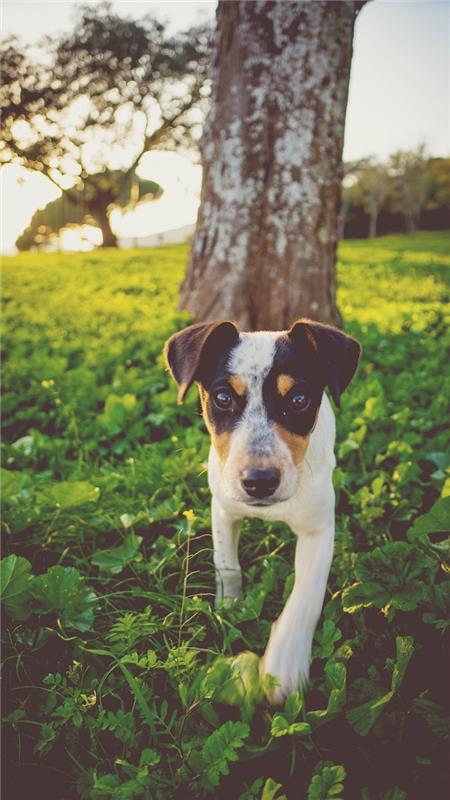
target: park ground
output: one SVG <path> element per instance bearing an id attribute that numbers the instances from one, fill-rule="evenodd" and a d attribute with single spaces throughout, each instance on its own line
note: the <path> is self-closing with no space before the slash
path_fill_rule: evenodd
<path id="1" fill-rule="evenodd" d="M 293 581 L 293 536 L 283 525 L 245 522 L 241 550 L 247 596 L 240 605 L 212 610 L 213 572 L 206 466 L 208 443 L 193 390 L 181 408 L 162 359 L 165 338 L 189 322 L 189 316 L 174 310 L 188 255 L 185 244 L 150 250 L 109 250 L 78 254 L 23 254 L 3 259 L 3 594 L 5 621 L 3 635 L 4 717 L 8 798 L 23 798 L 33 785 L 49 800 L 60 798 L 272 800 L 334 799 L 397 800 L 445 796 L 447 726 L 444 710 L 447 679 L 445 633 L 449 617 L 448 571 L 449 485 L 445 420 L 449 390 L 446 314 L 449 299 L 450 233 L 440 232 L 341 243 L 338 264 L 338 300 L 347 331 L 362 342 L 364 357 L 337 414 L 337 533 L 335 554 L 324 610 L 314 642 L 311 685 L 277 710 L 266 705 L 257 682 L 257 661 Z"/>

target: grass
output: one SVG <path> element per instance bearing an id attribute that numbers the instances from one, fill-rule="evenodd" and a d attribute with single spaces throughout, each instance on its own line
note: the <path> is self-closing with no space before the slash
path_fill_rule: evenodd
<path id="1" fill-rule="evenodd" d="M 186 246 L 79 254 L 24 254 L 4 259 L 3 542 L 2 576 L 5 623 L 3 636 L 4 718 L 9 798 L 22 798 L 34 783 L 47 798 L 226 798 L 230 800 L 337 797 L 394 800 L 444 796 L 446 721 L 443 709 L 446 690 L 445 633 L 448 621 L 448 551 L 444 535 L 449 526 L 445 416 L 448 279 L 450 235 L 446 232 L 342 243 L 339 253 L 338 299 L 347 329 L 363 343 L 362 365 L 338 412 L 337 540 L 327 599 L 313 648 L 312 683 L 304 697 L 294 694 L 278 712 L 264 704 L 257 681 L 257 656 L 262 654 L 270 627 L 292 585 L 293 537 L 282 525 L 245 522 L 241 550 L 247 593 L 242 605 L 212 611 L 213 578 L 208 491 L 205 470 L 209 442 L 198 414 L 194 390 L 180 409 L 160 355 L 165 339 L 189 319 L 174 310 L 187 256 Z"/>

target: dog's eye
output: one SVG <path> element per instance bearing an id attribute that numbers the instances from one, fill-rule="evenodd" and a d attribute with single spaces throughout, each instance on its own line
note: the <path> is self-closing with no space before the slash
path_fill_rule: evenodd
<path id="1" fill-rule="evenodd" d="M 212 398 L 214 403 L 219 409 L 224 410 L 231 408 L 232 402 L 232 397 L 231 393 L 227 390 L 222 388 L 218 390 L 213 393 Z"/>
<path id="2" fill-rule="evenodd" d="M 291 410 L 296 411 L 303 411 L 308 407 L 310 403 L 310 399 L 304 394 L 297 392 L 291 396 L 290 400 L 290 404 Z"/>

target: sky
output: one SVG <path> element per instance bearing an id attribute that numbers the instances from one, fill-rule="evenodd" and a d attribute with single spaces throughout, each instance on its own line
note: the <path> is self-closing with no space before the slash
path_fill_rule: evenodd
<path id="1" fill-rule="evenodd" d="M 371 155 L 384 159 L 397 149 L 413 149 L 423 142 L 429 155 L 450 156 L 450 0 L 371 0 L 361 11 L 356 21 L 343 159 L 352 160 Z M 141 175 L 162 182 L 165 192 L 161 199 L 125 216 L 115 211 L 112 224 L 119 236 L 144 236 L 195 222 L 201 181 L 201 168 L 175 154 L 155 152 L 146 156 Z M 11 252 L 18 234 L 28 223 L 35 210 L 56 197 L 57 191 L 44 177 L 27 173 L 14 166 L 1 169 L 0 184 L 3 211 L 0 244 L 4 251 Z M 4 0 L 1 11 L 1 37 L 13 34 L 24 44 L 33 45 L 43 36 L 69 30 L 77 3 L 69 1 Z M 176 31 L 201 21 L 214 19 L 216 3 L 209 0 L 192 1 L 138 2 L 134 0 L 120 0 L 111 4 L 119 12 L 138 18 L 149 12 L 168 22 L 169 30 Z"/>

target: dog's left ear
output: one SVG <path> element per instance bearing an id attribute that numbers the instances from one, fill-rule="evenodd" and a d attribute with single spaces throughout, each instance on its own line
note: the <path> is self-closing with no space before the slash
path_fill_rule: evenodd
<path id="1" fill-rule="evenodd" d="M 218 321 L 214 322 L 194 324 L 172 336 L 166 343 L 164 349 L 165 358 L 172 375 L 179 389 L 178 402 L 183 403 L 187 392 L 194 381 L 206 380 L 221 356 L 226 350 L 236 344 L 239 338 L 239 333 L 235 323 L 228 321 Z"/>
<path id="2" fill-rule="evenodd" d="M 300 319 L 293 324 L 288 333 L 290 340 L 298 344 L 307 342 L 315 349 L 320 360 L 324 371 L 325 383 L 329 388 L 336 407 L 340 407 L 340 396 L 349 384 L 356 370 L 361 352 L 361 347 L 356 340 L 334 327 L 306 319 Z"/>

